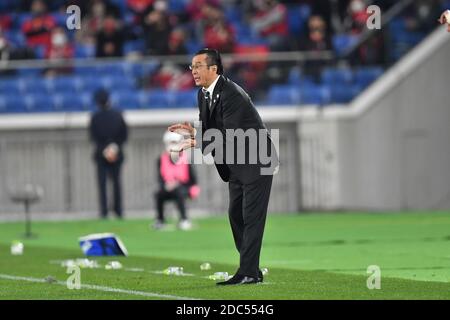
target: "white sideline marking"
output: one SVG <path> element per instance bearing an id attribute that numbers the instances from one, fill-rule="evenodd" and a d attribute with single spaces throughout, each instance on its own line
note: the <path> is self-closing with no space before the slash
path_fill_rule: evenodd
<path id="1" fill-rule="evenodd" d="M 107 292 L 111 292 L 128 294 L 132 295 L 149 297 L 164 298 L 179 300 L 201 300 L 196 298 L 186 297 L 171 295 L 161 294 L 149 292 L 142 291 L 128 290 L 109 287 L 94 285 L 85 284 L 81 284 L 81 288 L 102 291 Z M 0 279 L 12 280 L 17 281 L 25 281 L 39 283 L 46 283 L 45 279 L 17 276 L 8 275 L 4 274 L 0 274 Z M 67 286 L 66 282 L 58 281 L 54 283 L 57 284 Z"/>

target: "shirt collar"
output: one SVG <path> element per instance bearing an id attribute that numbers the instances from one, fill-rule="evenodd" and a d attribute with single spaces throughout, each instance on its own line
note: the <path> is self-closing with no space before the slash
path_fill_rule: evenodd
<path id="1" fill-rule="evenodd" d="M 210 97 L 214 97 L 213 96 L 214 89 L 220 76 L 221 75 L 217 75 L 217 77 L 213 82 L 206 90 L 209 92 L 210 96 Z M 203 89 L 205 89 L 204 87 Z"/>

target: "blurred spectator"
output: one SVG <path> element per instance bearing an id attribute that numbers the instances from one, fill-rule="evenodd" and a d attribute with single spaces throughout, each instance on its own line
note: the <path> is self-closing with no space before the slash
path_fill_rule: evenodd
<path id="1" fill-rule="evenodd" d="M 172 132 L 166 132 L 163 137 L 165 149 L 159 157 L 157 162 L 158 182 L 159 189 L 155 194 L 157 216 L 153 227 L 158 230 L 165 227 L 166 220 L 164 214 L 164 203 L 171 200 L 175 201 L 179 212 L 180 218 L 178 226 L 181 230 L 189 230 L 192 226 L 187 216 L 185 202 L 187 198 L 195 199 L 199 196 L 200 190 L 197 184 L 196 175 L 193 166 L 188 163 L 186 154 L 185 152 L 175 153 L 170 151 L 174 148 L 182 141 L 183 137 L 179 134 Z"/>
<path id="2" fill-rule="evenodd" d="M 285 5 L 280 3 L 276 0 L 253 0 L 256 11 L 251 21 L 252 28 L 261 36 L 267 40 L 272 51 L 282 51 L 288 49 L 288 33 L 289 31 L 288 26 L 287 9 Z"/>
<path id="3" fill-rule="evenodd" d="M 313 1 L 309 1 L 311 6 L 311 14 L 314 15 L 321 16 L 324 20 L 327 27 L 327 34 L 336 34 L 346 32 L 343 21 L 347 15 L 348 4 L 350 0 L 315 0 Z"/>
<path id="4" fill-rule="evenodd" d="M 383 33 L 376 33 L 369 38 L 369 39 L 359 46 L 349 58 L 350 63 L 353 65 L 370 65 L 383 63 L 384 59 L 384 48 Z M 352 34 L 357 35 L 367 30 L 368 30 L 366 25 L 369 15 L 367 12 L 367 5 L 365 1 L 361 0 L 351 0 L 348 5 L 347 12 L 348 14 L 344 22 L 346 32 Z"/>
<path id="5" fill-rule="evenodd" d="M 73 58 L 74 54 L 74 50 L 73 45 L 69 42 L 66 34 L 64 28 L 58 27 L 53 29 L 51 37 L 51 44 L 48 48 L 45 54 L 45 58 L 49 60 L 50 64 L 54 61 L 56 62 L 61 59 L 68 59 Z M 48 76 L 54 76 L 60 74 L 64 74 L 72 72 L 72 69 L 69 65 L 64 67 L 52 67 L 46 70 L 45 74 Z"/>
<path id="6" fill-rule="evenodd" d="M 191 73 L 189 70 L 183 69 L 178 65 L 174 63 L 170 62 L 166 62 L 162 64 L 158 71 L 151 75 L 147 85 L 151 88 L 157 87 L 162 88 L 168 90 L 187 90 L 193 88 L 194 85 Z"/>
<path id="7" fill-rule="evenodd" d="M 13 21 L 12 17 L 8 14 L 0 14 L 0 30 L 10 30 L 13 25 L 12 23 Z"/>
<path id="8" fill-rule="evenodd" d="M 126 3 L 128 9 L 134 14 L 135 18 L 134 22 L 140 26 L 143 22 L 144 18 L 149 12 L 153 10 L 153 4 L 156 0 L 127 0 Z"/>
<path id="9" fill-rule="evenodd" d="M 307 36 L 299 41 L 298 48 L 303 51 L 307 51 L 313 53 L 320 53 L 332 49 L 331 40 L 327 32 L 327 27 L 325 21 L 322 17 L 316 15 L 312 15 L 308 20 L 308 32 Z M 306 61 L 304 65 L 304 73 L 311 76 L 315 79 L 318 80 L 325 61 L 320 59 L 318 60 L 314 60 Z"/>
<path id="10" fill-rule="evenodd" d="M 322 17 L 316 15 L 312 15 L 308 20 L 308 32 L 307 36 L 299 41 L 299 49 L 303 51 L 322 51 L 331 50 L 331 40 L 327 32 L 327 27 L 325 21 Z"/>
<path id="11" fill-rule="evenodd" d="M 84 44 L 95 44 L 96 38 L 96 34 L 100 32 L 107 14 L 106 4 L 102 1 L 92 1 L 89 6 L 87 15 L 83 17 L 81 24 L 81 29 L 77 31 L 76 38 L 77 42 Z"/>
<path id="12" fill-rule="evenodd" d="M 144 25 L 143 25 L 146 44 L 146 53 L 152 55 L 165 55 L 169 53 L 168 42 L 169 44 L 169 37 L 172 30 L 169 20 L 167 15 L 165 2 L 157 1 L 154 6 L 154 10 L 148 13 L 144 20 Z"/>
<path id="13" fill-rule="evenodd" d="M 51 33 L 52 29 L 56 27 L 56 21 L 51 15 L 47 13 L 47 6 L 43 0 L 33 0 L 31 7 L 31 11 L 32 17 L 24 22 L 22 26 L 22 30 L 26 38 L 27 45 L 33 47 L 37 46 L 41 46 L 48 47 L 51 41 Z"/>
<path id="14" fill-rule="evenodd" d="M 123 31 L 120 22 L 112 16 L 108 16 L 103 20 L 103 25 L 101 29 L 97 34 L 96 41 L 96 57 L 118 57 L 123 56 L 123 45 L 125 40 Z"/>
<path id="15" fill-rule="evenodd" d="M 120 17 L 120 12 L 119 8 L 112 4 L 108 1 L 102 0 L 91 0 L 87 6 L 87 14 L 82 13 L 83 17 L 81 23 L 81 29 L 77 31 L 76 36 L 76 41 L 82 44 L 95 45 L 96 39 L 96 35 L 102 30 L 105 20 L 107 16 L 115 17 L 116 19 Z"/>
<path id="16" fill-rule="evenodd" d="M 414 2 L 414 3 L 406 13 L 406 25 L 408 30 L 412 32 L 418 32 L 427 33 L 433 30 L 436 26 L 436 17 L 440 16 L 442 7 L 439 0 L 418 0 Z"/>
<path id="17" fill-rule="evenodd" d="M 268 71 L 268 66 L 273 67 L 264 59 L 269 53 L 269 47 L 262 45 L 255 46 L 245 45 L 237 45 L 235 49 L 234 53 L 238 55 L 255 55 L 259 56 L 260 60 L 250 61 L 236 62 L 230 65 L 226 66 L 226 70 L 231 74 L 230 77 L 236 79 L 236 82 L 245 88 L 253 100 L 257 101 L 266 94 L 269 86 L 273 83 L 277 83 L 279 74 L 281 71 L 278 64 L 272 64 L 277 74 L 273 74 L 273 72 Z"/>
<path id="18" fill-rule="evenodd" d="M 8 40 L 4 35 L 0 28 L 0 76 L 9 76 L 15 74 L 16 70 L 8 67 L 8 63 L 10 60 L 29 59 L 34 59 L 34 54 L 32 50 L 28 48 L 15 48 L 10 44 Z"/>
<path id="19" fill-rule="evenodd" d="M 188 51 L 186 47 L 186 36 L 185 31 L 181 28 L 175 28 L 170 34 L 168 44 L 168 54 L 171 55 L 184 55 L 188 54 Z M 187 68 L 187 63 L 185 67 Z"/>
<path id="20" fill-rule="evenodd" d="M 216 0 L 191 0 L 188 5 L 187 4 L 186 10 L 190 17 L 190 20 L 195 22 L 196 23 L 204 19 L 203 7 L 206 5 L 210 5 L 218 7 L 220 4 L 220 2 Z"/>
<path id="21" fill-rule="evenodd" d="M 205 47 L 213 48 L 223 53 L 232 53 L 235 45 L 234 37 L 234 33 L 230 25 L 226 22 L 225 17 L 220 7 L 209 3 L 208 3 L 203 6 L 202 11 L 205 18 L 205 23 L 203 33 L 203 41 Z"/>
<path id="22" fill-rule="evenodd" d="M 364 0 L 351 0 L 348 5 L 347 10 L 347 15 L 344 22 L 345 31 L 354 34 L 359 34 L 365 30 L 366 30 L 366 23 L 369 16 L 367 12 L 367 6 Z"/>

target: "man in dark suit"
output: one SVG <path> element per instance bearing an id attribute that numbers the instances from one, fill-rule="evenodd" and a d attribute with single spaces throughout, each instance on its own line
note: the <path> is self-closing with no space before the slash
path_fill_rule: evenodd
<path id="1" fill-rule="evenodd" d="M 195 84 L 201 88 L 198 93 L 199 118 L 201 122 L 201 132 L 197 132 L 189 123 L 171 125 L 168 130 L 190 136 L 180 148 L 185 149 L 199 145 L 204 153 L 212 153 L 219 174 L 224 181 L 229 183 L 229 218 L 236 247 L 240 255 L 240 266 L 234 276 L 226 281 L 217 283 L 219 285 L 228 285 L 258 283 L 263 281 L 263 275 L 259 268 L 260 253 L 269 199 L 274 171 L 278 166 L 278 158 L 273 144 L 267 130 L 247 93 L 239 86 L 229 79 L 223 76 L 223 68 L 219 51 L 211 49 L 202 49 L 193 56 L 191 68 Z M 208 141 L 208 132 L 221 135 L 213 141 Z M 240 145 L 238 141 L 241 132 L 249 134 Z M 266 155 L 259 154 L 262 149 L 266 149 Z M 254 140 L 246 138 L 253 136 Z"/>
<path id="2" fill-rule="evenodd" d="M 103 90 L 100 90 L 95 93 L 94 98 L 99 110 L 92 116 L 89 127 L 90 138 L 95 144 L 95 149 L 93 157 L 97 167 L 97 175 L 101 218 L 106 218 L 108 212 L 107 201 L 107 192 L 106 188 L 108 175 L 111 178 L 113 186 L 114 202 L 114 210 L 118 218 L 122 218 L 122 204 L 121 187 L 120 172 L 124 157 L 122 147 L 126 141 L 128 136 L 128 129 L 121 112 L 110 107 L 109 93 Z"/>

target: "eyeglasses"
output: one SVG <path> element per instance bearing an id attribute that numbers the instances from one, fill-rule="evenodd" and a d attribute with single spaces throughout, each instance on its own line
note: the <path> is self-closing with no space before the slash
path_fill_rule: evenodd
<path id="1" fill-rule="evenodd" d="M 196 65 L 189 65 L 189 69 L 192 71 L 193 70 L 197 70 L 201 67 L 203 66 L 210 67 L 210 65 L 204 64 L 198 64 Z"/>

